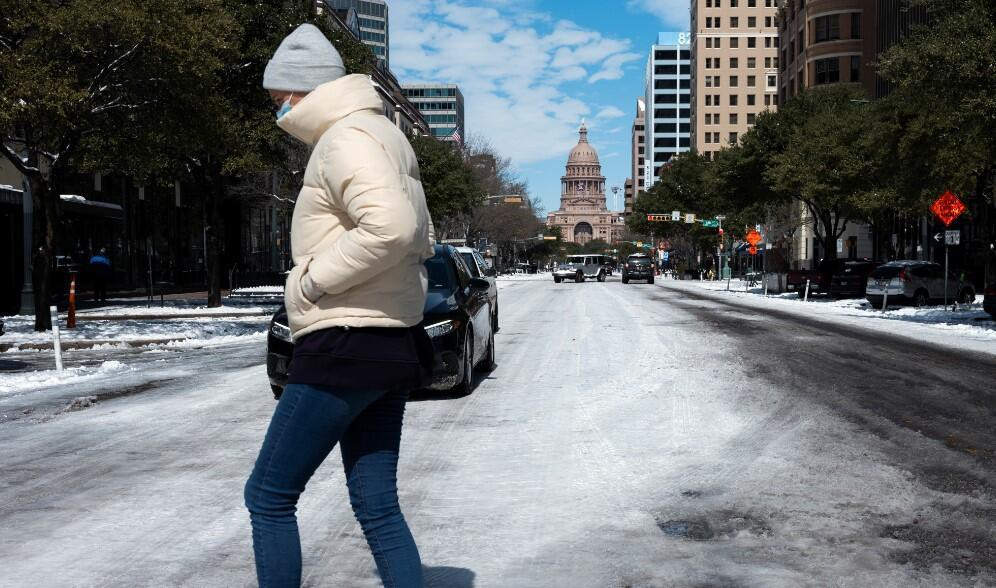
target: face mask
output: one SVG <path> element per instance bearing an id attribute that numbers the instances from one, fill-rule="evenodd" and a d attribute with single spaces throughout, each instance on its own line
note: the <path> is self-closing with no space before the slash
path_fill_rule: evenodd
<path id="1" fill-rule="evenodd" d="M 284 102 L 276 114 L 276 117 L 278 120 L 291 111 L 292 107 L 289 100 L 293 97 L 293 92 Z"/>

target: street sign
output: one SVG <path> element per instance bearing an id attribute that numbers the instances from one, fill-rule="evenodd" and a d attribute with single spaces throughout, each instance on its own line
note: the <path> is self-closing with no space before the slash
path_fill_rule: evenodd
<path id="1" fill-rule="evenodd" d="M 663 254 L 663 258 L 665 261 L 669 260 L 669 253 L 668 251 L 664 251 Z"/>
<path id="2" fill-rule="evenodd" d="M 944 234 L 940 233 L 938 233 L 933 236 L 933 239 L 939 243 L 942 243 L 944 240 Z"/>
<path id="3" fill-rule="evenodd" d="M 648 214 L 646 219 L 650 222 L 665 222 L 670 220 L 668 216 L 663 214 Z"/>
<path id="4" fill-rule="evenodd" d="M 748 250 L 750 255 L 756 255 L 758 251 L 756 245 L 751 245 Z"/>
<path id="5" fill-rule="evenodd" d="M 671 220 L 677 222 L 681 220 L 681 212 L 676 210 L 671 212 Z"/>
<path id="6" fill-rule="evenodd" d="M 945 245 L 960 245 L 960 230 L 949 230 L 945 232 Z"/>
<path id="7" fill-rule="evenodd" d="M 716 228 L 720 225 L 718 220 L 701 220 L 703 227 L 712 228 Z"/>
<path id="8" fill-rule="evenodd" d="M 745 239 L 751 246 L 756 248 L 756 245 L 762 241 L 763 239 L 761 235 L 758 231 L 754 230 L 750 230 L 746 235 Z"/>
<path id="9" fill-rule="evenodd" d="M 643 248 L 643 243 L 638 241 L 637 243 L 636 241 L 636 247 L 639 248 Z"/>
<path id="10" fill-rule="evenodd" d="M 688 224 L 693 224 L 695 221 L 695 216 L 697 215 L 693 214 L 690 213 L 685 215 L 685 223 Z"/>
<path id="11" fill-rule="evenodd" d="M 960 199 L 949 191 L 947 191 L 932 204 L 930 209 L 937 218 L 947 227 L 959 216 L 966 211 L 966 207 Z"/>

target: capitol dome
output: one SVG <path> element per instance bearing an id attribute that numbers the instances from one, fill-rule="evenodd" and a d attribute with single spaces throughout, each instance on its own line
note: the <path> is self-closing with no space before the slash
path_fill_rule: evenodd
<path id="1" fill-rule="evenodd" d="M 597 152 L 587 139 L 587 127 L 583 122 L 579 130 L 580 139 L 577 145 L 570 151 L 567 163 L 570 165 L 574 164 L 581 165 L 598 165 L 599 161 Z"/>

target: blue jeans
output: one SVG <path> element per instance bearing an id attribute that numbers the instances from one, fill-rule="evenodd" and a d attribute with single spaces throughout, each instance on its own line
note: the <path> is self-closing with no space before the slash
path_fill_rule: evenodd
<path id="1" fill-rule="evenodd" d="M 423 583 L 421 563 L 416 545 L 400 509 L 397 494 L 397 466 L 402 424 L 408 392 L 358 391 L 342 392 L 300 384 L 290 384 L 285 389 L 277 405 L 252 473 L 245 487 L 245 502 L 250 513 L 257 577 L 261 587 L 299 587 L 301 580 L 301 548 L 296 516 L 296 504 L 308 481 L 338 442 L 341 450 L 351 505 L 373 554 L 381 579 L 386 587 L 421 587 Z"/>

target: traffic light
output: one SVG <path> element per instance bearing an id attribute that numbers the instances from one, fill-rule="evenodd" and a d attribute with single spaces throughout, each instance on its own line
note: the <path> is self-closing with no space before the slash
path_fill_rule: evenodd
<path id="1" fill-rule="evenodd" d="M 670 216 L 662 214 L 648 214 L 647 217 L 648 222 L 664 222 L 670 220 Z"/>

